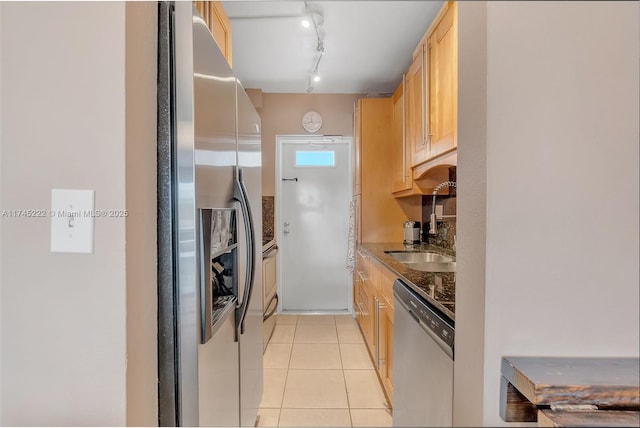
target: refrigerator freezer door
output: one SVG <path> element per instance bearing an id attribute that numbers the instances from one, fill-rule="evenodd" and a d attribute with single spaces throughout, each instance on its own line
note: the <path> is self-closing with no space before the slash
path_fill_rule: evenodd
<path id="1" fill-rule="evenodd" d="M 219 51 L 204 21 L 194 20 L 193 28 L 194 52 L 194 98 L 195 160 L 196 203 L 198 208 L 232 208 L 232 198 L 233 170 L 236 164 L 236 108 L 235 79 L 226 61 Z"/>
<path id="2" fill-rule="evenodd" d="M 239 392 L 238 373 L 239 369 L 238 350 L 238 344 L 235 340 L 235 318 L 232 310 L 220 327 L 206 344 L 199 346 L 198 358 L 199 364 L 199 416 L 200 426 L 237 426 L 239 411 Z"/>
<path id="3" fill-rule="evenodd" d="M 240 422 L 241 426 L 255 426 L 258 408 L 262 397 L 263 381 L 262 375 L 263 371 L 262 357 L 263 345 L 262 273 L 262 246 L 256 243 L 253 256 L 256 261 L 249 303 L 244 320 L 244 333 L 240 335 L 240 379 L 241 409 Z M 253 222 L 255 238 L 261 241 L 262 233 L 262 217 L 261 213 L 262 201 L 261 147 L 260 118 L 247 94 L 238 81 L 237 90 L 238 122 L 238 165 L 242 170 L 243 182 L 247 191 L 247 197 L 253 216 Z"/>
<path id="4" fill-rule="evenodd" d="M 237 160 L 236 115 L 236 80 L 204 22 L 194 8 L 193 31 L 193 59 L 194 63 L 193 84 L 194 89 L 195 179 L 196 206 L 200 209 L 220 209 L 239 208 L 232 198 L 233 186 L 233 175 Z M 236 339 L 235 309 L 234 308 L 209 341 L 198 346 L 198 396 L 200 426 L 238 426 L 240 421 L 240 405 L 239 354 L 240 346 Z M 246 259 L 238 256 L 235 272 L 234 292 L 237 296 L 237 283 L 242 283 L 246 274 Z M 207 265 L 201 267 L 200 272 L 210 269 L 210 261 L 198 256 L 199 262 Z M 243 254 L 244 238 L 238 234 L 238 254 Z"/>

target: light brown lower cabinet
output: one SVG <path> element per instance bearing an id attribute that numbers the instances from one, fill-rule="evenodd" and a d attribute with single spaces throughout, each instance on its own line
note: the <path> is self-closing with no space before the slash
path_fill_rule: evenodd
<path id="1" fill-rule="evenodd" d="M 354 275 L 354 305 L 356 309 L 357 320 L 362 332 L 370 353 L 374 352 L 373 348 L 374 344 L 374 327 L 373 294 L 371 264 L 369 255 L 357 249 L 356 254 L 356 267 Z"/>
<path id="2" fill-rule="evenodd" d="M 362 251 L 356 250 L 356 261 L 353 284 L 354 284 L 354 309 L 356 314 L 356 318 L 366 342 L 370 342 L 371 328 L 371 321 L 370 300 L 369 295 L 370 291 L 367 283 L 368 265 L 368 261 Z"/>
<path id="3" fill-rule="evenodd" d="M 391 405 L 393 393 L 393 343 L 394 331 L 393 284 L 395 277 L 391 271 L 364 251 L 358 250 L 356 256 L 356 268 L 354 276 L 354 304 L 358 323 L 365 339 L 366 344 L 382 385 Z"/>
<path id="4" fill-rule="evenodd" d="M 379 318 L 380 326 L 380 336 L 379 340 L 380 344 L 380 352 L 381 358 L 378 370 L 389 400 L 392 401 L 393 391 L 393 357 L 394 327 L 393 284 L 396 278 L 395 274 L 378 262 L 376 262 L 379 266 L 380 287 L 379 291 L 380 300 L 384 306 Z"/>

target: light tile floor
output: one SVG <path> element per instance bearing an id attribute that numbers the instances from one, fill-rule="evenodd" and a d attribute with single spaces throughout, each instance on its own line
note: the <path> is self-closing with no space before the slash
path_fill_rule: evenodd
<path id="1" fill-rule="evenodd" d="M 264 390 L 257 426 L 316 426 L 349 427 L 371 426 L 380 427 L 391 426 L 392 420 L 388 404 L 379 382 L 362 336 L 354 318 L 347 315 L 279 315 L 272 337 L 264 355 Z"/>

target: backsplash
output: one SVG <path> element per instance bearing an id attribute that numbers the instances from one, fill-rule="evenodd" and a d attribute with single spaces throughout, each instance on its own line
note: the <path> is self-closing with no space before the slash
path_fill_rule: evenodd
<path id="1" fill-rule="evenodd" d="M 437 223 L 437 234 L 434 236 L 429 235 L 429 226 L 430 216 L 432 212 L 432 207 L 433 197 L 429 195 L 422 197 L 423 238 L 423 241 L 441 247 L 448 249 L 453 250 L 455 244 L 454 237 L 456 234 L 456 218 L 454 217 L 439 219 Z M 456 197 L 452 197 L 445 195 L 436 197 L 436 205 L 444 204 L 443 216 L 456 215 Z"/>
<path id="2" fill-rule="evenodd" d="M 433 195 L 424 195 L 422 198 L 422 213 L 423 235 L 423 241 L 441 247 L 454 251 L 456 230 L 456 217 L 443 218 L 438 220 L 437 234 L 434 236 L 429 235 L 429 228 L 430 216 L 432 212 L 433 199 Z M 443 205 L 443 216 L 455 216 L 457 212 L 456 205 L 457 200 L 456 187 L 448 188 L 449 195 L 440 195 L 436 196 L 436 205 Z M 456 166 L 449 168 L 449 181 L 456 181 Z"/>
<path id="3" fill-rule="evenodd" d="M 274 230 L 274 217 L 275 213 L 274 208 L 275 203 L 274 196 L 262 196 L 262 214 L 263 234 L 263 238 L 267 238 L 271 239 L 275 237 Z"/>

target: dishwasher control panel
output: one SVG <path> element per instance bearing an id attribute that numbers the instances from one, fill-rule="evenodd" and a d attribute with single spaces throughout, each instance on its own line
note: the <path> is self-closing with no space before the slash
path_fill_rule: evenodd
<path id="1" fill-rule="evenodd" d="M 427 301 L 412 290 L 400 280 L 396 280 L 393 287 L 395 297 L 420 325 L 426 331 L 434 338 L 443 349 L 449 353 L 453 354 L 455 330 L 453 321 L 441 313 Z"/>

